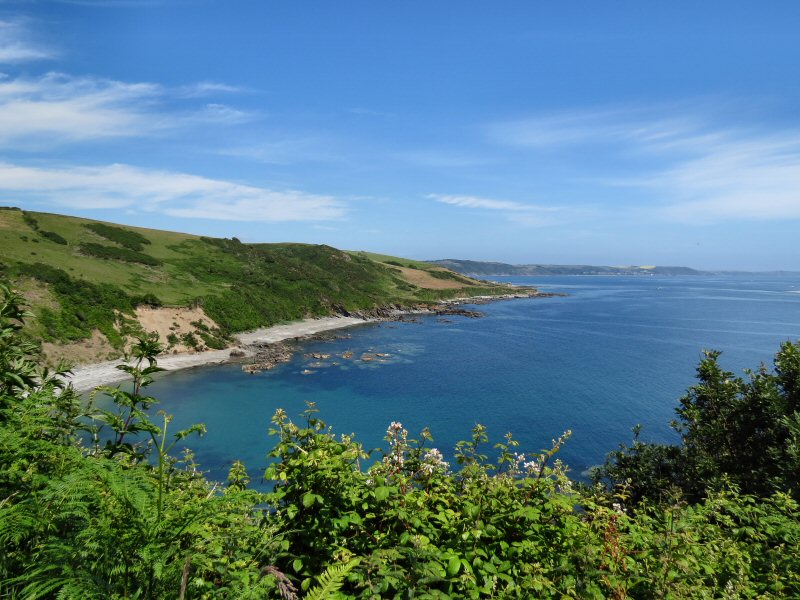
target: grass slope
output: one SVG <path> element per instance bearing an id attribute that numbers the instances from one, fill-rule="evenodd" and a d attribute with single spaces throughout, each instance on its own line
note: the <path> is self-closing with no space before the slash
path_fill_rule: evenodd
<path id="1" fill-rule="evenodd" d="M 38 319 L 30 331 L 34 337 L 50 342 L 65 343 L 89 338 L 97 329 L 119 350 L 127 334 L 138 329 L 132 312 L 137 305 L 200 306 L 220 327 L 223 335 L 310 316 L 323 316 L 346 311 L 367 310 L 390 304 L 406 305 L 452 297 L 504 293 L 508 288 L 489 285 L 422 262 L 363 252 L 344 252 L 325 245 L 293 244 L 244 244 L 236 239 L 220 239 L 149 229 L 108 224 L 75 217 L 7 208 L 0 210 L 0 269 L 26 291 Z"/>

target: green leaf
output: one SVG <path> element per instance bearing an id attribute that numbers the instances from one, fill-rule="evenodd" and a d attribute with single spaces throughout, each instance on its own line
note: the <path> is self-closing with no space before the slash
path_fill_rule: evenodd
<path id="1" fill-rule="evenodd" d="M 458 574 L 460 569 L 461 565 L 460 559 L 456 556 L 451 556 L 447 563 L 446 571 L 447 577 L 453 577 Z"/>
<path id="2" fill-rule="evenodd" d="M 390 495 L 392 490 L 390 487 L 385 486 L 381 486 L 374 490 L 374 494 L 375 498 L 379 501 L 383 501 L 387 499 Z"/>
<path id="3" fill-rule="evenodd" d="M 292 563 L 292 567 L 294 571 L 298 573 L 302 570 L 303 566 L 303 562 L 301 558 L 296 558 Z"/>

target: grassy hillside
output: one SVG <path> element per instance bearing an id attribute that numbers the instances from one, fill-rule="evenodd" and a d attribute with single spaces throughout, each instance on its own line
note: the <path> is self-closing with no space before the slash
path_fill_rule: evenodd
<path id="1" fill-rule="evenodd" d="M 121 350 L 126 335 L 141 327 L 133 315 L 137 305 L 201 307 L 219 330 L 197 330 L 207 346 L 217 347 L 228 334 L 299 318 L 370 309 L 390 304 L 408 305 L 445 298 L 505 292 L 506 288 L 485 284 L 428 264 L 389 256 L 357 252 L 344 252 L 325 245 L 291 244 L 244 244 L 236 239 L 219 239 L 104 223 L 73 217 L 8 208 L 0 210 L 0 269 L 24 291 L 38 317 L 29 332 L 40 340 L 61 344 L 88 339 L 99 330 L 114 349 Z"/>

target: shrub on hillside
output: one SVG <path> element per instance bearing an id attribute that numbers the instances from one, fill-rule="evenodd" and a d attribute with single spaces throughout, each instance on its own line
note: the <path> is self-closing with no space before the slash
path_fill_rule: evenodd
<path id="1" fill-rule="evenodd" d="M 62 245 L 66 245 L 68 244 L 67 240 L 57 233 L 49 231 L 40 230 L 39 233 L 44 237 L 58 244 Z"/>
<path id="2" fill-rule="evenodd" d="M 94 222 L 83 225 L 85 228 L 105 238 L 131 250 L 139 252 L 143 249 L 143 246 L 151 243 L 149 239 L 135 231 L 102 223 Z"/>
<path id="3" fill-rule="evenodd" d="M 79 247 L 80 252 L 87 255 L 105 259 L 110 259 L 155 266 L 162 264 L 162 261 L 146 254 L 129 249 L 103 245 L 94 243 L 82 243 Z"/>

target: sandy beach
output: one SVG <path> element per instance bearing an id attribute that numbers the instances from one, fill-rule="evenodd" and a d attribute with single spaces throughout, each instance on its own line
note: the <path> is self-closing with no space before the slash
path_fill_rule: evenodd
<path id="1" fill-rule="evenodd" d="M 372 322 L 361 318 L 349 317 L 328 317 L 319 319 L 309 319 L 238 334 L 234 337 L 247 355 L 252 353 L 247 347 L 257 344 L 272 343 Z M 115 360 L 106 362 L 77 366 L 67 380 L 78 391 L 83 392 L 91 390 L 97 386 L 117 383 L 130 377 L 116 368 L 123 361 Z M 165 354 L 158 357 L 158 366 L 169 371 L 227 362 L 230 358 L 230 349 L 190 353 Z"/>
<path id="2" fill-rule="evenodd" d="M 343 316 L 303 320 L 242 333 L 233 336 L 236 341 L 233 346 L 240 346 L 245 358 L 256 353 L 251 347 L 255 345 L 275 343 L 290 339 L 305 337 L 324 332 L 382 320 L 378 318 Z M 77 391 L 84 392 L 101 385 L 113 384 L 127 379 L 129 375 L 115 368 L 123 361 L 114 360 L 75 367 L 71 376 L 66 379 Z M 183 352 L 176 354 L 165 354 L 158 357 L 158 366 L 168 371 L 176 370 L 228 362 L 231 358 L 231 348 L 223 350 L 210 350 L 203 352 Z M 509 294 L 490 296 L 476 296 L 439 301 L 438 306 L 444 308 L 467 304 L 483 304 L 500 300 L 531 297 L 529 293 L 514 292 Z M 391 310 L 382 316 L 391 318 L 403 314 L 430 314 L 435 312 L 429 308 Z M 549 296 L 536 292 L 535 296 Z"/>

